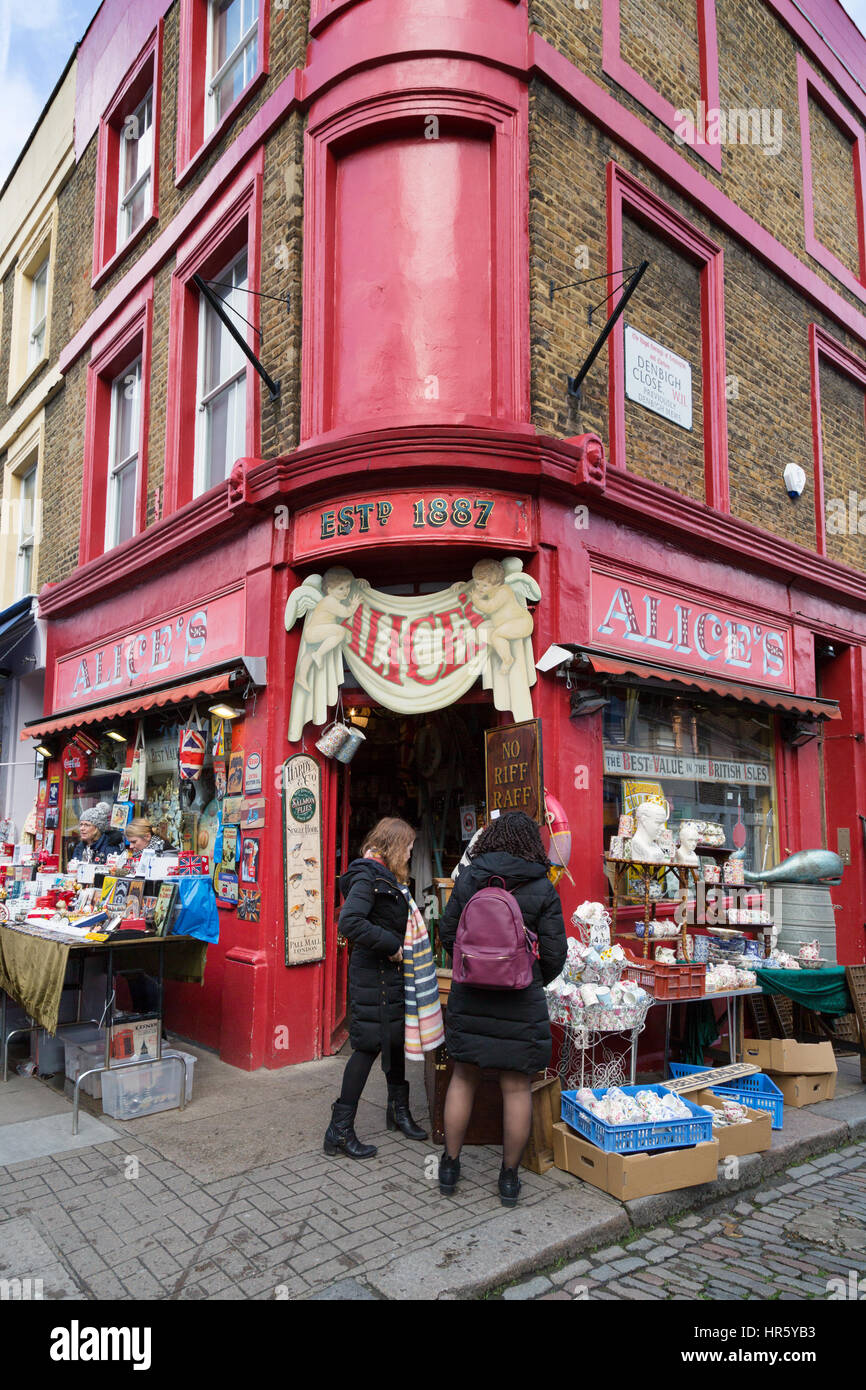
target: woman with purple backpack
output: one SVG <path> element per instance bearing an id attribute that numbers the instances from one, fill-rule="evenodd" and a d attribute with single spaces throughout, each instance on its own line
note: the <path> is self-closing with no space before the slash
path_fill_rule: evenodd
<path id="1" fill-rule="evenodd" d="M 482 1069 L 498 1070 L 503 1103 L 503 1157 L 498 1186 L 502 1205 L 515 1207 L 520 1187 L 518 1167 L 530 1133 L 532 1116 L 531 1077 L 549 1065 L 552 1051 L 551 1029 L 543 987 L 559 975 L 566 961 L 567 937 L 558 893 L 547 875 L 550 866 L 536 823 L 522 812 L 508 812 L 492 821 L 471 848 L 468 866 L 461 870 L 439 926 L 440 941 L 454 959 L 454 979 L 449 996 L 446 1023 L 446 1047 L 455 1067 L 444 1105 L 445 1148 L 439 1164 L 440 1193 L 453 1194 L 459 1177 L 459 1159 Z M 508 913 L 517 918 L 516 929 L 525 928 L 520 946 L 528 955 L 517 962 L 524 974 L 503 980 L 505 988 L 492 987 L 496 969 L 485 963 L 479 967 L 484 984 L 476 987 L 464 981 L 472 976 L 473 954 L 463 947 L 473 929 L 489 943 L 482 949 L 488 962 L 505 961 L 490 943 L 499 930 L 508 949 Z M 495 895 L 484 894 L 487 923 L 474 905 L 476 926 L 470 927 L 465 909 L 472 898 L 490 888 L 506 890 Z"/>

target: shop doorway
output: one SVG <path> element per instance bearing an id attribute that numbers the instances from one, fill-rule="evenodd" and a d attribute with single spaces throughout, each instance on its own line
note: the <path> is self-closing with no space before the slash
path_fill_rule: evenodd
<path id="1" fill-rule="evenodd" d="M 410 868 L 410 890 L 431 926 L 436 947 L 435 922 L 450 893 L 451 872 L 460 859 L 475 828 L 486 823 L 484 732 L 502 721 L 486 692 L 475 692 L 451 707 L 424 715 L 406 716 L 372 704 L 363 692 L 344 691 L 347 720 L 364 733 L 364 741 L 349 766 L 339 767 L 336 814 L 335 874 L 333 911 L 336 922 L 341 904 L 340 877 L 352 860 L 358 856 L 366 834 L 382 816 L 399 816 L 418 828 L 418 833 Z M 338 935 L 336 951 L 330 953 L 325 1048 L 332 1053 L 346 1040 L 348 947 Z"/>

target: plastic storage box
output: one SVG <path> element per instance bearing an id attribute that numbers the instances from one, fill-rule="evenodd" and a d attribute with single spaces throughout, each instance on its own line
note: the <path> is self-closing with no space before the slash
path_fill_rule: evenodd
<path id="1" fill-rule="evenodd" d="M 625 948 L 626 962 L 623 973 L 623 978 L 637 984 L 660 1001 L 672 1001 L 702 997 L 705 993 L 706 963 L 686 965 L 669 965 L 650 958 L 637 958 Z M 666 944 L 661 939 L 654 944 Z"/>
<path id="2" fill-rule="evenodd" d="M 181 1070 L 174 1058 L 182 1060 L 186 1102 L 191 1099 L 195 1059 L 192 1055 L 169 1049 L 165 1049 L 160 1060 L 144 1064 L 132 1064 L 111 1069 L 102 1076 L 103 1112 L 113 1118 L 125 1121 L 180 1107 Z"/>
<path id="3" fill-rule="evenodd" d="M 770 1112 L 773 1130 L 781 1130 L 783 1126 L 784 1097 L 782 1091 L 764 1072 L 738 1078 L 733 1082 L 718 1086 L 708 1085 L 707 1089 L 716 1095 L 736 1100 L 751 1109 Z M 706 1067 L 692 1064 L 670 1063 L 670 1075 L 675 1078 L 706 1071 Z"/>
<path id="4" fill-rule="evenodd" d="M 712 1119 L 708 1114 L 686 1098 L 682 1098 L 693 1118 L 651 1123 L 613 1125 L 596 1117 L 576 1100 L 577 1091 L 564 1091 L 561 1098 L 562 1119 L 574 1130 L 606 1153 L 626 1153 L 686 1147 L 713 1140 Z M 671 1094 L 664 1085 L 636 1085 L 619 1088 L 627 1095 L 635 1095 L 641 1091 L 649 1091 L 660 1095 Z M 593 1089 L 593 1094 L 597 1099 L 606 1094 L 606 1088 Z"/>

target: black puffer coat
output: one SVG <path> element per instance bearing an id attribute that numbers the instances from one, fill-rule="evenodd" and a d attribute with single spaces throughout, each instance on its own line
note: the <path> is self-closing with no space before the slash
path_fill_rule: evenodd
<path id="1" fill-rule="evenodd" d="M 353 943 L 348 975 L 351 1012 L 350 1039 L 353 1049 L 373 1053 L 382 1050 L 384 1070 L 388 1070 L 392 1053 L 402 1052 L 404 1040 L 404 999 L 402 963 L 388 960 L 403 946 L 408 918 L 408 906 L 394 875 L 379 861 L 361 858 L 353 861 L 341 878 L 340 885 L 345 901 L 339 916 L 339 932 Z"/>
<path id="2" fill-rule="evenodd" d="M 438 927 L 443 946 L 452 953 L 461 912 L 474 892 L 487 887 L 491 875 L 499 875 L 518 902 L 526 928 L 538 935 L 539 959 L 533 966 L 533 983 L 523 990 L 483 990 L 456 983 L 452 985 L 448 1001 L 446 1023 L 446 1047 L 452 1059 L 481 1067 L 512 1070 L 531 1074 L 549 1066 L 552 1048 L 549 1018 L 543 987 L 560 973 L 566 959 L 567 938 L 559 897 L 543 866 L 500 851 L 479 856 L 461 871 Z"/>

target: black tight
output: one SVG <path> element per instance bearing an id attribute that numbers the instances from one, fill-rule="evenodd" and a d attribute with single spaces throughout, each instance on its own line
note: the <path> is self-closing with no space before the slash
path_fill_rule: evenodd
<path id="1" fill-rule="evenodd" d="M 498 1076 L 503 1102 L 503 1166 L 509 1169 L 518 1167 L 530 1134 L 532 1115 L 531 1078 L 528 1074 L 500 1069 Z M 445 1153 L 452 1158 L 459 1157 L 472 1112 L 476 1089 L 481 1078 L 481 1069 L 474 1065 L 457 1062 L 449 1085 L 444 1108 Z"/>
<path id="2" fill-rule="evenodd" d="M 375 1052 L 354 1051 L 348 1061 L 343 1076 L 340 1102 L 354 1105 L 359 1101 L 374 1061 L 379 1054 Z M 389 1085 L 399 1085 L 405 1081 L 405 1064 L 403 1050 L 392 1049 L 392 1060 L 390 1069 L 386 1074 Z"/>

